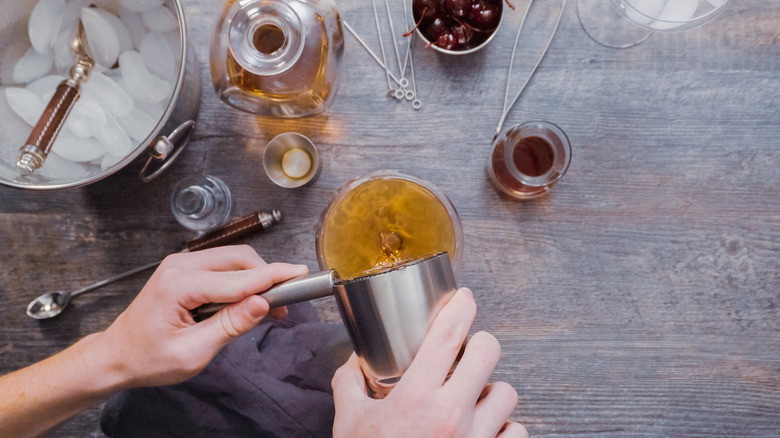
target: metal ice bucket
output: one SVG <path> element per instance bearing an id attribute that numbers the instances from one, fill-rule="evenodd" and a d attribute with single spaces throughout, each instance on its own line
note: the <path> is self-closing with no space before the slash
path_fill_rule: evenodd
<path id="1" fill-rule="evenodd" d="M 137 144 L 122 160 L 103 170 L 97 169 L 89 174 L 70 177 L 48 177 L 34 174 L 24 177 L 15 166 L 18 155 L 16 151 L 21 145 L 0 144 L 0 184 L 23 189 L 40 190 L 53 190 L 84 186 L 100 180 L 132 164 L 139 168 L 139 176 L 144 181 L 149 181 L 157 176 L 170 165 L 187 144 L 195 127 L 195 120 L 199 106 L 201 89 L 199 68 L 196 57 L 186 38 L 187 33 L 184 13 L 180 0 L 169 0 L 178 21 L 181 46 L 181 61 L 171 96 L 165 104 L 163 113 L 146 139 Z M 17 61 L 8 54 L 15 52 L 13 48 L 28 43 L 27 23 L 31 12 L 37 2 L 33 0 L 0 0 L 0 67 L 0 71 Z M 3 83 L 0 74 L 0 85 L 11 85 Z M 33 128 L 23 134 L 25 138 Z"/>

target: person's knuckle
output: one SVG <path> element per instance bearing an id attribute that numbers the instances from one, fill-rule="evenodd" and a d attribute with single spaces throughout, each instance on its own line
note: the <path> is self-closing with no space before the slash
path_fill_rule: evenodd
<path id="1" fill-rule="evenodd" d="M 179 265 L 183 258 L 186 258 L 186 255 L 181 253 L 175 253 L 167 255 L 160 264 L 160 268 L 170 268 Z"/>
<path id="2" fill-rule="evenodd" d="M 502 381 L 498 381 L 493 383 L 493 390 L 498 392 L 504 402 L 508 405 L 516 406 L 518 402 L 518 395 L 516 390 L 513 386 L 506 382 Z"/>
<path id="3" fill-rule="evenodd" d="M 235 314 L 235 309 L 227 308 L 222 314 L 220 320 L 221 325 L 226 335 L 230 337 L 239 337 L 244 330 L 242 318 Z"/>
<path id="4" fill-rule="evenodd" d="M 526 428 L 522 424 L 514 422 L 509 422 L 501 434 L 501 438 L 529 438 L 529 434 Z"/>
<path id="5" fill-rule="evenodd" d="M 258 258 L 259 256 L 255 250 L 250 245 L 244 244 L 240 244 L 235 246 L 234 250 L 240 253 L 242 256 L 250 258 Z"/>
<path id="6" fill-rule="evenodd" d="M 168 287 L 174 285 L 179 284 L 184 274 L 184 269 L 178 266 L 174 265 L 169 265 L 164 267 L 163 267 L 157 271 L 155 276 L 158 283 L 164 286 Z"/>
<path id="7" fill-rule="evenodd" d="M 497 339 L 491 334 L 487 332 L 481 331 L 473 335 L 467 346 L 467 348 L 471 349 L 481 358 L 486 362 L 495 362 L 500 358 L 501 352 L 501 346 Z"/>

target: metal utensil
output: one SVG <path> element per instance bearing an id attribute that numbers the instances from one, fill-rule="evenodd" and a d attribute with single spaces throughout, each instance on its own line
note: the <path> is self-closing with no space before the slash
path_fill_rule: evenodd
<path id="1" fill-rule="evenodd" d="M 457 289 L 449 255 L 445 252 L 411 262 L 394 266 L 380 272 L 346 280 L 339 279 L 337 273 L 332 270 L 310 274 L 286 281 L 260 293 L 269 303 L 270 307 L 277 307 L 331 295 L 335 295 L 341 317 L 347 329 L 368 385 L 376 399 L 387 395 L 411 363 L 435 317 Z M 191 311 L 195 320 L 200 321 L 212 315 L 228 304 L 206 304 Z"/>
<path id="2" fill-rule="evenodd" d="M 253 213 L 235 221 L 221 228 L 185 243 L 182 253 L 190 252 L 220 246 L 252 233 L 263 232 L 281 220 L 281 213 L 277 210 L 273 210 L 269 213 L 262 211 Z M 36 319 L 46 319 L 59 315 L 69 303 L 72 298 L 111 283 L 160 265 L 162 259 L 127 271 L 71 292 L 65 291 L 48 292 L 34 299 L 27 307 L 27 315 Z"/>
<path id="3" fill-rule="evenodd" d="M 69 77 L 59 84 L 55 92 L 29 136 L 25 144 L 20 150 L 20 157 L 16 165 L 19 170 L 25 174 L 29 174 L 42 166 L 70 112 L 79 98 L 81 85 L 87 81 L 95 64 L 94 58 L 91 53 L 83 24 L 79 19 L 77 27 L 77 31 L 70 44 L 71 51 L 77 58 L 75 65 L 70 69 Z"/>
<path id="4" fill-rule="evenodd" d="M 493 139 L 495 140 L 501 132 L 506 118 L 512 108 L 537 70 L 545 56 L 551 44 L 560 24 L 566 5 L 566 0 L 562 0 L 561 8 L 553 29 L 547 42 L 532 70 L 519 88 L 513 99 L 509 103 L 509 88 L 513 65 L 514 60 L 520 36 L 527 16 L 529 11 L 533 5 L 534 0 L 530 0 L 518 28 L 512 52 L 508 69 L 504 99 L 501 116 Z"/>

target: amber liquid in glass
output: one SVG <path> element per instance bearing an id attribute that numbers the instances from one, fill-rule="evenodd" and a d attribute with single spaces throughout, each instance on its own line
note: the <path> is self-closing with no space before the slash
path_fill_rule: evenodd
<path id="1" fill-rule="evenodd" d="M 348 279 L 382 271 L 394 265 L 415 260 L 444 251 L 453 256 L 456 248 L 456 231 L 449 213 L 442 201 L 426 188 L 412 181 L 399 178 L 369 180 L 355 187 L 332 205 L 322 226 L 319 246 L 322 259 L 328 268 L 335 269 L 341 278 Z"/>
<path id="2" fill-rule="evenodd" d="M 532 136 L 521 139 L 512 153 L 512 160 L 515 167 L 523 174 L 532 177 L 537 177 L 543 175 L 552 167 L 554 159 L 554 152 L 551 144 L 546 140 L 539 137 Z M 514 177 L 509 171 L 504 159 L 504 149 L 506 145 L 501 142 L 494 150 L 492 157 L 492 164 L 496 177 L 499 181 L 499 183 L 512 190 L 520 192 L 526 191 L 529 189 Z"/>
<path id="3" fill-rule="evenodd" d="M 285 103 L 292 107 L 308 107 L 320 105 L 325 101 L 332 89 L 332 85 L 326 78 L 326 68 L 328 56 L 328 40 L 323 32 L 323 37 L 320 43 L 311 50 L 307 44 L 299 59 L 291 68 L 280 73 L 268 76 L 257 75 L 246 70 L 238 63 L 229 51 L 226 60 L 227 71 L 230 83 L 259 98 L 279 103 Z M 281 29 L 273 25 L 263 25 L 256 30 L 253 36 L 253 45 L 260 52 L 266 55 L 271 55 L 285 44 L 285 36 Z"/>

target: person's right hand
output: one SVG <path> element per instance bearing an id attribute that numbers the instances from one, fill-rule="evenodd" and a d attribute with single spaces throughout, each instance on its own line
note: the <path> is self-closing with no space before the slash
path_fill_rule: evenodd
<path id="1" fill-rule="evenodd" d="M 500 345 L 493 336 L 485 332 L 478 332 L 470 339 L 456 368 L 449 380 L 445 380 L 465 340 L 476 313 L 476 306 L 471 291 L 465 288 L 459 290 L 437 317 L 411 365 L 395 387 L 385 399 L 377 400 L 368 397 L 364 377 L 354 354 L 336 373 L 332 381 L 336 412 L 334 424 L 334 437 L 437 437 L 527 438 L 528 434 L 523 426 L 508 420 L 517 402 L 517 394 L 513 387 L 504 382 L 487 383 L 500 355 Z"/>

